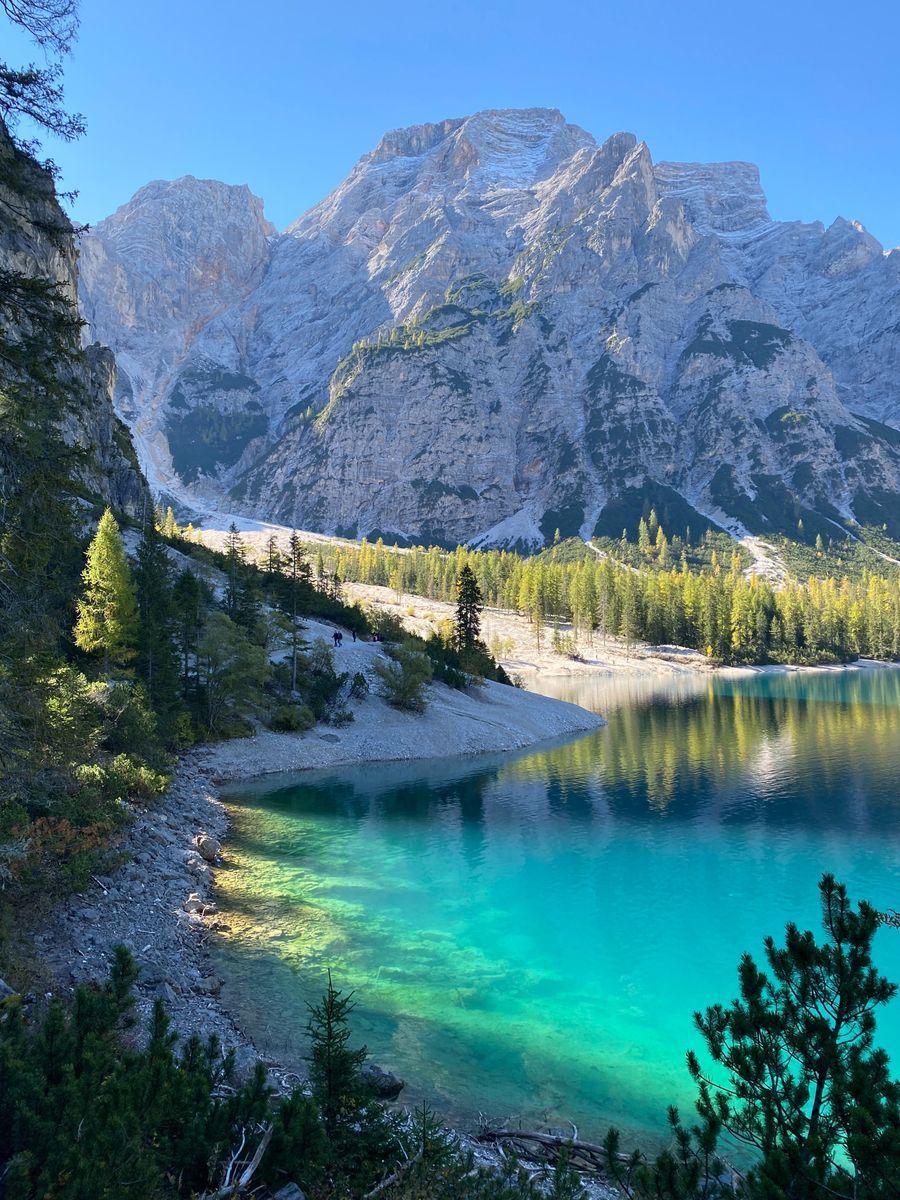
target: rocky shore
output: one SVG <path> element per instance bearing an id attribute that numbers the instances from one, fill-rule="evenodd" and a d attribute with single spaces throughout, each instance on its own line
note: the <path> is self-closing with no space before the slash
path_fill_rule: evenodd
<path id="1" fill-rule="evenodd" d="M 218 1000 L 221 981 L 213 972 L 207 947 L 210 939 L 230 932 L 216 911 L 213 874 L 228 832 L 228 815 L 217 785 L 270 772 L 325 767 L 344 763 L 437 757 L 512 750 L 602 726 L 603 719 L 577 706 L 493 683 L 464 694 L 436 684 L 429 688 L 429 709 L 423 716 L 399 713 L 373 694 L 356 704 L 353 723 L 339 729 L 318 726 L 303 734 L 279 734 L 262 730 L 255 736 L 195 748 L 182 757 L 167 793 L 142 807 L 131 805 L 130 820 L 115 851 L 122 864 L 105 876 L 93 877 L 91 888 L 65 902 L 35 936 L 36 950 L 57 988 L 66 992 L 79 983 L 105 979 L 114 944 L 128 945 L 141 971 L 136 989 L 138 1018 L 145 1025 L 157 996 L 163 999 L 180 1036 L 216 1034 L 225 1050 L 234 1050 L 239 1068 L 266 1060 L 274 1085 L 290 1089 L 298 1078 L 261 1053 Z M 375 647 L 361 643 L 345 658 L 364 670 Z"/>
<path id="2" fill-rule="evenodd" d="M 141 971 L 136 988 L 138 1020 L 145 1025 L 157 996 L 164 1000 L 174 1026 L 182 1037 L 217 1035 L 225 1050 L 234 1050 L 240 1067 L 246 1067 L 261 1055 L 217 1001 L 220 980 L 211 973 L 207 945 L 210 937 L 228 929 L 218 918 L 213 894 L 215 865 L 228 829 L 228 816 L 211 778 L 215 769 L 204 762 L 205 752 L 202 748 L 183 756 L 168 792 L 145 807 L 131 809 L 132 820 L 116 850 L 123 864 L 106 876 L 95 876 L 90 890 L 69 899 L 35 937 L 36 947 L 62 992 L 80 983 L 105 979 L 114 944 L 128 945 Z"/>
<path id="3" fill-rule="evenodd" d="M 519 690 L 492 684 L 466 695 L 437 684 L 430 687 L 429 710 L 423 717 L 398 713 L 373 694 L 356 705 L 354 723 L 336 730 L 320 726 L 300 735 L 261 731 L 254 737 L 198 747 L 182 756 L 167 793 L 145 805 L 130 805 L 130 820 L 113 852 L 120 864 L 106 874 L 92 877 L 91 887 L 62 904 L 35 936 L 35 948 L 57 992 L 69 993 L 80 983 L 106 979 L 113 947 L 120 942 L 130 949 L 140 970 L 135 990 L 138 1027 L 146 1027 L 157 997 L 163 1000 L 179 1037 L 216 1035 L 224 1053 L 233 1052 L 239 1073 L 247 1072 L 259 1060 L 266 1065 L 272 1087 L 287 1093 L 301 1081 L 298 1075 L 257 1047 L 218 999 L 222 981 L 215 973 L 208 948 L 212 938 L 229 935 L 229 927 L 218 915 L 215 897 L 215 867 L 227 854 L 228 812 L 219 795 L 219 784 L 270 772 L 337 765 L 354 762 L 444 757 L 451 746 L 459 756 L 516 749 L 602 727 L 604 719 L 577 706 Z M 373 1081 L 385 1099 L 396 1098 L 398 1080 L 374 1067 Z M 460 1135 L 482 1164 L 499 1161 L 499 1152 Z M 591 1183 L 588 1194 L 605 1200 L 613 1194 L 603 1184 Z M 372 652 L 360 645 L 360 656 Z"/>

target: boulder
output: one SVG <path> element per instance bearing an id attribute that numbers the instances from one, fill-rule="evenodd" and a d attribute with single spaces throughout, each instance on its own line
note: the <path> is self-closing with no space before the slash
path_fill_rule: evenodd
<path id="1" fill-rule="evenodd" d="M 292 1182 L 279 1189 L 274 1195 L 274 1200 L 306 1200 L 306 1195 L 299 1186 Z"/>
<path id="2" fill-rule="evenodd" d="M 207 834 L 199 834 L 193 840 L 194 845 L 202 857 L 208 862 L 213 862 L 218 858 L 221 853 L 221 845 L 216 839 Z"/>
<path id="3" fill-rule="evenodd" d="M 365 1064 L 360 1071 L 364 1081 L 372 1090 L 379 1099 L 388 1100 L 396 1099 L 405 1086 L 405 1082 L 392 1072 L 383 1069 L 375 1064 Z"/>

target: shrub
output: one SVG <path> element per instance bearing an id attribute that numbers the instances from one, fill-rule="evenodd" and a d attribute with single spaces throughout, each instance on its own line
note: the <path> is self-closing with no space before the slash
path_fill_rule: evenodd
<path id="1" fill-rule="evenodd" d="M 330 720 L 339 704 L 342 690 L 349 680 L 349 674 L 345 672 L 339 674 L 335 669 L 335 655 L 331 647 L 323 639 L 319 638 L 313 642 L 303 661 L 304 673 L 302 689 L 309 706 L 318 720 Z"/>
<path id="2" fill-rule="evenodd" d="M 425 686 L 432 678 L 431 661 L 427 655 L 409 646 L 391 647 L 388 652 L 390 659 L 376 658 L 373 665 L 380 682 L 381 694 L 391 706 L 408 712 L 424 712 L 426 705 Z"/>
<path id="3" fill-rule="evenodd" d="M 361 672 L 355 672 L 352 678 L 349 694 L 351 699 L 361 700 L 370 693 L 370 687 L 367 677 Z"/>
<path id="4" fill-rule="evenodd" d="M 385 643 L 402 643 L 407 640 L 409 636 L 400 619 L 393 614 L 381 609 L 371 609 L 368 614 L 368 620 L 373 630 L 377 632 L 381 641 Z"/>
<path id="5" fill-rule="evenodd" d="M 296 732 L 308 730 L 315 724 L 316 719 L 314 714 L 308 706 L 303 704 L 286 704 L 276 708 L 270 717 L 269 726 L 272 730 L 280 732 Z"/>

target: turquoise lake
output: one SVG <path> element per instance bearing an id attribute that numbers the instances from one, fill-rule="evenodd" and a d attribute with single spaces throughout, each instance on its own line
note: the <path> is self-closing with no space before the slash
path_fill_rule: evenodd
<path id="1" fill-rule="evenodd" d="M 233 830 L 228 869 L 220 873 L 219 907 L 232 931 L 217 949 L 226 1002 L 261 1044 L 290 1060 L 303 1056 L 307 1001 L 319 998 L 329 966 L 337 986 L 356 991 L 355 1032 L 377 1061 L 408 1079 L 408 1100 L 426 1099 L 448 1119 L 466 1122 L 479 1113 L 545 1126 L 576 1122 L 582 1136 L 599 1136 L 611 1122 L 649 1144 L 663 1131 L 667 1103 L 690 1107 L 693 1091 L 683 1063 L 686 1049 L 697 1046 L 692 1011 L 735 995 L 737 960 L 791 920 L 818 930 L 817 880 L 826 869 L 881 910 L 900 906 L 900 669 L 686 678 L 664 684 L 603 678 L 545 680 L 541 690 L 590 706 L 608 717 L 608 727 L 576 740 L 519 755 L 359 767 L 269 778 L 231 792 Z M 889 977 L 900 982 L 900 931 L 884 928 L 877 935 L 876 962 Z M 879 1039 L 900 1065 L 900 1001 L 881 1016 Z"/>

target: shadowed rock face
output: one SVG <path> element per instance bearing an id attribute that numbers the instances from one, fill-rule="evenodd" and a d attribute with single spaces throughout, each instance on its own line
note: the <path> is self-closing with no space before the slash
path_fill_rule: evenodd
<path id="1" fill-rule="evenodd" d="M 116 364 L 112 353 L 101 345 L 91 345 L 71 360 L 57 363 L 57 378 L 71 388 L 59 425 L 65 443 L 78 451 L 71 466 L 71 473 L 80 487 L 93 498 L 138 517 L 151 499 L 127 429 L 115 412 L 112 399 L 116 382 Z M 0 119 L 0 270 L 57 286 L 63 296 L 74 305 L 76 301 L 76 253 L 73 230 L 58 202 L 52 176 L 18 151 Z M 12 308 L 6 315 L 4 335 L 14 342 L 30 332 L 26 316 L 17 321 Z"/>
<path id="2" fill-rule="evenodd" d="M 755 166 L 740 164 L 653 164 L 648 148 L 629 134 L 615 134 L 600 145 L 554 110 L 493 111 L 389 133 L 333 193 L 277 236 L 248 189 L 191 179 L 149 185 L 82 240 L 82 307 L 93 334 L 115 348 L 122 378 L 118 401 L 156 478 L 301 527 L 361 535 L 377 529 L 423 540 L 534 544 L 561 532 L 589 534 L 625 508 L 651 498 L 700 528 L 711 520 L 734 531 L 834 527 L 829 521 L 885 522 L 900 536 L 899 252 L 886 253 L 860 226 L 839 219 L 830 227 L 771 221 Z"/>

